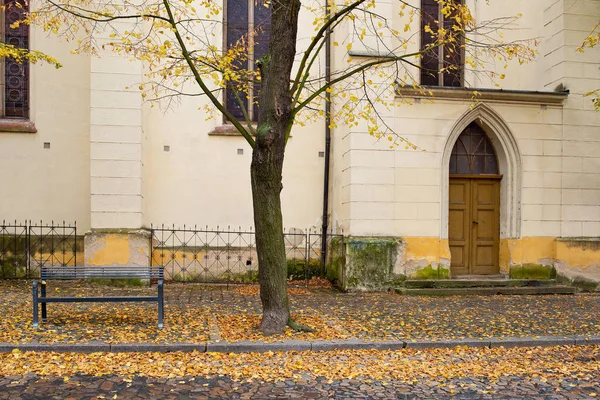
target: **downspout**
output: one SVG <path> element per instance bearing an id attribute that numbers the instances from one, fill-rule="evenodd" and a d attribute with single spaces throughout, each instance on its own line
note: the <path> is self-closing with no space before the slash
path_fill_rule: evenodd
<path id="1" fill-rule="evenodd" d="M 331 95 L 329 91 L 325 91 L 325 148 L 323 198 L 322 231 L 321 236 L 321 261 L 323 268 L 323 276 L 326 275 L 327 248 L 328 213 L 329 192 L 330 157 L 331 141 Z M 331 79 L 331 31 L 328 27 L 325 37 L 325 77 L 326 85 L 330 85 Z M 330 9 L 329 0 L 325 0 L 325 12 L 328 16 Z"/>

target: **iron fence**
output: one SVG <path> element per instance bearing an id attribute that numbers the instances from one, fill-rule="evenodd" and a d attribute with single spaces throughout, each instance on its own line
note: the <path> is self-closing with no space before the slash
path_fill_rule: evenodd
<path id="1" fill-rule="evenodd" d="M 60 223 L 50 223 L 26 221 L 22 223 L 16 221 L 10 222 L 3 220 L 0 226 L 0 278 L 39 278 L 42 266 L 72 266 L 77 265 L 77 251 L 83 251 L 83 246 L 79 242 L 83 239 L 77 236 L 76 223 L 68 224 L 64 222 Z"/>
<path id="2" fill-rule="evenodd" d="M 151 265 L 159 265 L 165 267 L 165 276 L 168 280 L 213 283 L 241 283 L 256 282 L 258 278 L 258 260 L 256 249 L 255 232 L 251 229 L 234 229 L 230 227 L 226 229 L 192 226 L 194 227 L 157 226 L 151 225 Z M 325 268 L 321 260 L 321 242 L 323 235 L 315 230 L 302 231 L 296 228 L 284 232 L 288 277 L 290 281 L 307 281 L 315 276 L 324 276 Z M 328 243 L 335 239 L 343 243 L 343 234 L 326 234 Z"/>

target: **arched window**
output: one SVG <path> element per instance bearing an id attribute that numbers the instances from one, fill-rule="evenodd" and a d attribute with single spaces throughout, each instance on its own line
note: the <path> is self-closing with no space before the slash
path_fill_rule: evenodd
<path id="1" fill-rule="evenodd" d="M 461 133 L 454 146 L 450 157 L 449 174 L 498 174 L 498 163 L 495 150 L 491 142 L 481 127 L 473 122 Z"/>

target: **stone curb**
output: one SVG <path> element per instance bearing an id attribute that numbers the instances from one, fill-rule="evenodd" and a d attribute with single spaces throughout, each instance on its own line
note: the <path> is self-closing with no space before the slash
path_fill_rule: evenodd
<path id="1" fill-rule="evenodd" d="M 584 337 L 544 336 L 546 337 L 515 337 L 480 339 L 441 340 L 437 341 L 424 340 L 408 341 L 397 340 L 376 342 L 355 339 L 343 340 L 317 340 L 312 342 L 299 340 L 288 340 L 268 343 L 244 341 L 231 343 L 224 341 L 194 344 L 188 343 L 155 344 L 151 343 L 110 344 L 100 342 L 94 343 L 81 343 L 73 344 L 59 343 L 55 344 L 43 343 L 11 344 L 7 343 L 0 343 L 0 353 L 8 353 L 14 350 L 40 352 L 75 352 L 79 353 L 110 352 L 116 353 L 127 352 L 190 352 L 194 351 L 203 352 L 234 353 L 280 351 L 318 351 L 371 349 L 380 350 L 397 350 L 406 348 L 413 349 L 465 347 L 474 348 L 523 347 L 575 345 L 600 345 L 600 336 Z"/>

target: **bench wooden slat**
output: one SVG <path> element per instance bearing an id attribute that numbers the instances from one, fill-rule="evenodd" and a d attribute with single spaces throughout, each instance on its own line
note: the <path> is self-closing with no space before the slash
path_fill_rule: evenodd
<path id="1" fill-rule="evenodd" d="M 136 278 L 148 279 L 155 278 L 164 279 L 164 267 L 160 266 L 111 266 L 89 267 L 67 266 L 65 267 L 42 267 L 41 275 L 43 280 L 69 280 L 95 278 L 113 279 Z"/>
<path id="2" fill-rule="evenodd" d="M 57 303 L 61 302 L 65 303 L 80 302 L 155 302 L 159 300 L 158 296 L 113 296 L 111 297 L 39 297 L 38 300 L 39 303 Z"/>

